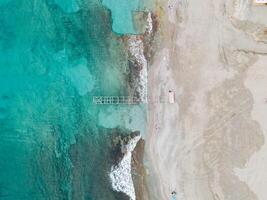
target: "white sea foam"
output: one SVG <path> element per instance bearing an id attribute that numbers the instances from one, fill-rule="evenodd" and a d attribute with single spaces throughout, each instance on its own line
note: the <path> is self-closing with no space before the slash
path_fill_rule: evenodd
<path id="1" fill-rule="evenodd" d="M 111 181 L 112 187 L 115 191 L 122 192 L 129 196 L 131 200 L 135 200 L 136 199 L 134 186 L 131 173 L 131 162 L 132 152 L 134 149 L 138 141 L 139 141 L 141 137 L 140 134 L 129 141 L 125 148 L 126 152 L 123 158 L 119 164 L 115 166 L 112 166 L 111 171 L 109 175 Z"/>
<path id="2" fill-rule="evenodd" d="M 138 88 L 138 92 L 139 92 L 142 103 L 147 101 L 147 61 L 144 55 L 144 45 L 142 40 L 137 36 L 131 36 L 128 41 L 129 47 L 129 51 L 136 61 L 141 68 L 139 75 L 140 80 Z"/>
<path id="3" fill-rule="evenodd" d="M 153 22 L 151 12 L 148 13 L 147 23 L 146 30 L 149 34 L 152 33 L 153 27 Z"/>
<path id="4" fill-rule="evenodd" d="M 148 64 L 144 54 L 144 44 L 142 40 L 139 36 L 133 35 L 131 35 L 128 41 L 129 49 L 130 54 L 134 57 L 136 61 L 141 68 L 139 76 L 140 80 L 138 88 L 139 95 L 140 93 L 141 102 L 146 103 L 147 101 L 147 90 L 148 74 L 147 70 Z M 147 20 L 146 33 L 151 34 L 153 30 L 153 23 L 151 14 L 149 11 L 147 18 Z"/>

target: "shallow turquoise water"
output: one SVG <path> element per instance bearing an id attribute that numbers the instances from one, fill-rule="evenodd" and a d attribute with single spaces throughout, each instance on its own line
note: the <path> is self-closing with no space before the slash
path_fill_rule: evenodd
<path id="1" fill-rule="evenodd" d="M 138 10 L 138 6 L 139 0 L 130 0 L 132 1 L 124 0 L 103 0 L 102 4 L 111 10 L 111 12 L 113 21 L 112 28 L 115 32 L 123 34 L 124 33 L 130 33 L 135 34 L 137 33 L 132 22 L 132 16 L 134 11 Z"/>
<path id="2" fill-rule="evenodd" d="M 111 11 L 112 25 L 112 30 L 117 33 L 120 34 L 138 34 L 140 33 L 138 29 L 133 22 L 134 16 L 136 14 L 143 11 L 152 10 L 153 8 L 153 0 L 102 0 L 102 4 Z"/>
<path id="3" fill-rule="evenodd" d="M 70 199 L 107 200 L 124 199 L 123 195 L 113 192 L 109 185 L 108 174 L 112 160 L 110 153 L 112 134 L 127 134 L 129 129 L 136 130 L 144 129 L 144 118 L 145 108 L 138 106 L 133 107 L 125 106 L 93 106 L 92 101 L 92 95 L 127 95 L 127 89 L 125 81 L 128 74 L 128 65 L 127 54 L 121 41 L 112 30 L 112 23 L 111 12 L 97 0 L 0 0 L 0 199 L 14 200 L 51 199 Z M 124 26 L 126 22 L 118 22 L 118 26 L 125 27 L 118 32 L 123 33 L 133 32 L 132 26 Z M 114 11 L 117 18 L 122 10 Z M 132 20 L 128 13 L 121 14 L 127 16 L 127 20 Z M 122 4 L 123 8 L 127 8 L 127 4 Z M 135 5 L 130 5 L 129 12 Z M 133 116 L 128 115 L 132 112 Z"/>

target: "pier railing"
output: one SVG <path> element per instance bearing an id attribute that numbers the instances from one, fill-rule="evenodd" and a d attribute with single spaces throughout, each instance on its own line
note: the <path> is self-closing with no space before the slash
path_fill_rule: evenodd
<path id="1" fill-rule="evenodd" d="M 174 95 L 168 96 L 161 96 L 155 99 L 147 97 L 148 98 L 139 98 L 131 96 L 93 96 L 93 104 L 104 104 L 102 105 L 109 104 L 115 104 L 113 105 L 120 104 L 144 104 L 151 103 L 149 104 L 158 103 L 168 103 L 172 104 L 176 102 L 175 101 Z"/>
<path id="2" fill-rule="evenodd" d="M 135 104 L 146 103 L 146 101 L 143 101 L 139 98 L 134 97 L 130 96 L 93 96 L 93 103 L 96 104 Z"/>

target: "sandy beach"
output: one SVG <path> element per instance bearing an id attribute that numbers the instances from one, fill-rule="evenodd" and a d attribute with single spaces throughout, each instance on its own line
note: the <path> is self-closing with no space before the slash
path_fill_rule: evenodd
<path id="1" fill-rule="evenodd" d="M 149 104 L 148 119 L 148 135 L 146 139 L 145 154 L 145 163 L 148 175 L 147 183 L 149 187 L 150 195 L 149 199 L 158 200 L 170 200 L 172 190 L 177 192 L 177 200 L 267 200 L 267 192 L 264 187 L 267 183 L 267 147 L 266 143 L 267 133 L 266 119 L 267 115 L 267 6 L 259 6 L 254 4 L 249 0 L 206 0 L 202 1 L 194 0 L 171 0 L 160 2 L 158 12 L 161 17 L 161 21 L 159 29 L 160 46 L 148 71 L 149 96 L 153 99 L 166 98 L 169 90 L 175 91 L 176 102 L 174 104 L 154 102 Z"/>

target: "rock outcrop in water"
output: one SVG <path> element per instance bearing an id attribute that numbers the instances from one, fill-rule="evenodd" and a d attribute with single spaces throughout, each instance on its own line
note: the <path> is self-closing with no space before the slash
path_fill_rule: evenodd
<path id="1" fill-rule="evenodd" d="M 130 136 L 120 137 L 118 141 L 119 142 L 116 142 L 115 148 L 120 150 L 122 157 L 119 157 L 119 162 L 111 167 L 111 171 L 109 175 L 113 189 L 118 192 L 122 192 L 126 194 L 130 197 L 131 200 L 136 200 L 135 190 L 132 177 L 131 163 L 132 157 L 132 152 L 134 149 L 139 140 L 140 140 L 141 136 L 136 132 L 129 135 Z"/>
<path id="2" fill-rule="evenodd" d="M 142 12 L 141 18 L 146 19 L 147 24 L 146 24 L 144 33 L 136 35 L 128 35 L 122 36 L 122 41 L 123 39 L 125 45 L 128 50 L 127 55 L 128 53 L 128 60 L 129 70 L 128 75 L 126 80 L 129 84 L 128 89 L 130 96 L 134 96 L 139 102 L 147 102 L 147 82 L 148 76 L 147 78 L 148 65 L 152 58 L 154 53 L 153 48 L 155 44 L 154 41 L 158 28 L 158 23 L 156 15 L 151 12 Z"/>
<path id="3" fill-rule="evenodd" d="M 70 146 L 70 156 L 72 164 L 71 176 L 71 186 L 72 190 L 71 195 L 71 199 L 81 199 L 94 197 L 95 199 L 124 200 L 129 200 L 129 193 L 125 193 L 125 191 L 113 188 L 115 184 L 119 188 L 125 184 L 131 182 L 131 155 L 127 154 L 131 150 L 134 148 L 135 140 L 140 137 L 139 132 L 134 132 L 132 133 L 126 130 L 117 128 L 113 129 L 107 129 L 101 128 L 99 134 L 101 134 L 101 140 L 90 137 L 86 134 L 82 136 L 80 135 L 76 137 L 76 143 Z M 115 175 L 119 175 L 120 170 L 122 169 L 124 177 L 116 179 L 113 185 L 110 178 L 112 169 L 118 169 Z M 131 192 L 135 190 L 132 184 Z M 126 175 L 128 178 L 124 179 Z M 99 148 L 100 145 L 103 148 Z M 93 178 L 94 182 L 91 181 Z"/>

